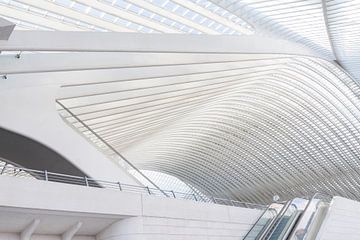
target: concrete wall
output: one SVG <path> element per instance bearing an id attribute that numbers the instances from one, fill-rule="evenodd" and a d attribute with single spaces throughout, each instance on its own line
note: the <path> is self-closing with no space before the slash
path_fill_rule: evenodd
<path id="1" fill-rule="evenodd" d="M 318 234 L 316 240 L 337 240 L 341 239 L 352 240 L 356 240 L 360 239 L 360 228 L 359 230 L 360 222 L 360 202 L 355 201 L 340 197 L 334 197 L 328 212 L 325 218 Z"/>
<path id="2" fill-rule="evenodd" d="M 187 200 L 175 199 L 104 189 L 42 181 L 33 179 L 0 176 L 0 190 L 1 194 L 0 201 L 0 240 L 19 240 L 19 233 L 25 229 L 34 219 L 39 219 L 40 223 L 34 233 L 32 240 L 40 240 L 44 239 L 53 240 L 61 239 L 62 233 L 78 222 L 83 222 L 74 240 L 127 240 L 164 239 L 168 240 L 187 239 L 241 239 L 263 211 L 258 210 L 204 203 Z"/>
<path id="3" fill-rule="evenodd" d="M 201 203 L 190 201 L 177 200 L 164 198 L 159 201 L 158 197 L 153 197 L 144 195 L 142 198 L 142 216 L 134 218 L 128 218 L 115 223 L 98 235 L 98 240 L 116 240 L 114 239 L 137 240 L 150 239 L 157 240 L 180 239 L 184 240 L 189 239 L 203 240 L 207 239 L 218 240 L 241 240 L 257 219 L 261 211 L 220 205 Z"/>
<path id="4" fill-rule="evenodd" d="M 89 187 L 75 185 L 44 181 L 26 178 L 20 178 L 4 176 L 0 176 L 0 190 L 1 194 L 0 201 L 0 206 L 43 210 L 85 213 L 90 213 L 100 215 L 106 214 L 110 215 L 119 216 L 123 215 L 130 216 L 139 216 L 141 213 L 141 195 L 136 193 L 120 192 L 120 191 Z"/>
<path id="5" fill-rule="evenodd" d="M 62 120 L 57 110 L 55 101 L 60 83 L 44 83 L 33 80 L 29 83 L 26 78 L 20 78 L 20 80 L 8 81 L 3 81 L 0 86 L 0 96 L 1 94 L 0 109 L 1 114 L 0 123 L 0 127 L 28 137 L 45 145 L 60 154 L 87 175 L 93 178 L 98 179 L 117 181 L 130 184 L 139 184 L 139 182 L 122 168 L 110 160 L 83 137 Z M 33 163 L 32 159 L 27 159 L 28 163 Z"/>

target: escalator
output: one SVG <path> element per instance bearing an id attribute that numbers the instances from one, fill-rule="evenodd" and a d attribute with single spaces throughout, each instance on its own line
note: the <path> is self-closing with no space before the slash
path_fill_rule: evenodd
<path id="1" fill-rule="evenodd" d="M 263 213 L 244 238 L 242 240 L 310 240 L 315 239 L 316 234 L 320 227 L 323 218 L 330 202 L 331 198 L 325 195 L 317 194 L 310 198 L 296 198 L 287 202 L 281 203 L 272 203 Z"/>

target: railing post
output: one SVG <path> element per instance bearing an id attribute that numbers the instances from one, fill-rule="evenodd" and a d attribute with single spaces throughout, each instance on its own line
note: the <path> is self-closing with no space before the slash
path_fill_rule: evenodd
<path id="1" fill-rule="evenodd" d="M 6 168 L 8 163 L 6 162 L 3 167 L 0 174 L 1 176 L 3 174 Z"/>
<path id="2" fill-rule="evenodd" d="M 173 190 L 171 190 L 171 192 L 173 196 L 173 198 L 176 198 L 175 194 Z"/>
<path id="3" fill-rule="evenodd" d="M 149 195 L 151 195 L 151 192 L 149 187 L 147 186 L 146 185 L 147 192 L 148 190 Z"/>
<path id="4" fill-rule="evenodd" d="M 89 186 L 88 178 L 86 176 L 84 177 L 86 186 Z"/>
<path id="5" fill-rule="evenodd" d="M 122 188 L 120 182 L 118 182 L 118 185 L 121 192 L 122 190 Z"/>
<path id="6" fill-rule="evenodd" d="M 195 194 L 193 194 L 195 201 L 198 201 Z"/>
<path id="7" fill-rule="evenodd" d="M 45 177 L 45 181 L 48 181 L 48 173 L 46 169 L 44 172 Z"/>

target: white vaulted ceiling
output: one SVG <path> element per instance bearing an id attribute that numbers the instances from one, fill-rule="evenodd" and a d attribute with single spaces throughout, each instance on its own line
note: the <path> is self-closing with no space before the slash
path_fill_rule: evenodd
<path id="1" fill-rule="evenodd" d="M 359 64 L 360 54 L 359 42 L 360 16 L 360 2 L 357 0 L 288 0 L 283 1 L 275 0 L 266 1 L 262 0 L 210 0 L 214 3 L 217 4 L 235 15 L 240 16 L 255 28 L 255 32 L 267 35 L 276 36 L 306 45 L 316 50 L 325 56 L 332 57 L 339 61 L 345 69 L 349 71 L 359 82 L 360 80 Z"/>
<path id="2" fill-rule="evenodd" d="M 358 86 L 338 67 L 322 60 L 303 57 L 247 55 L 232 63 L 227 62 L 225 56 L 216 63 L 173 66 L 173 75 L 164 77 L 161 73 L 168 67 L 164 66 L 156 68 L 162 76 L 156 77 L 147 76 L 119 81 L 74 84 L 63 87 L 59 101 L 107 142 L 117 149 L 140 169 L 159 171 L 176 177 L 206 194 L 240 199 L 244 201 L 261 202 L 269 201 L 274 194 L 279 194 L 284 198 L 289 198 L 295 195 L 322 192 L 345 195 L 352 198 L 360 198 L 360 190 L 358 186 L 360 136 Z M 87 130 L 70 116 L 67 118 L 86 134 Z"/>
<path id="3" fill-rule="evenodd" d="M 360 199 L 359 177 L 360 135 L 360 89 L 356 80 L 360 80 L 359 63 L 359 3 L 355 1 L 319 0 L 294 1 L 234 0 L 151 0 L 105 1 L 63 0 L 0 0 L 0 15 L 16 22 L 18 29 L 88 31 L 84 34 L 60 34 L 54 31 L 53 36 L 36 32 L 35 36 L 15 33 L 7 44 L 0 45 L 6 51 L 33 51 L 18 59 L 0 56 L 1 72 L 6 74 L 61 82 L 58 100 L 61 105 L 60 114 L 109 156 L 117 155 L 90 132 L 89 128 L 141 170 L 159 172 L 175 177 L 204 194 L 255 202 L 269 202 L 275 193 L 284 199 L 319 192 Z M 98 35 L 89 31 L 155 33 L 134 35 L 127 33 Z M 175 35 L 179 33 L 189 33 L 194 35 Z"/>

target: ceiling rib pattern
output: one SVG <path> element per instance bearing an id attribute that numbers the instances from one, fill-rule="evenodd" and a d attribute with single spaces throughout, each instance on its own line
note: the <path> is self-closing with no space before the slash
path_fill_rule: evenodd
<path id="1" fill-rule="evenodd" d="M 307 45 L 325 56 L 329 58 L 334 58 L 327 31 L 322 3 L 322 0 L 286 0 L 282 1 L 272 0 L 268 1 L 260 0 L 211 0 L 211 2 L 220 6 L 234 14 L 240 16 L 255 28 L 256 34 L 261 34 L 280 37 L 292 41 Z"/>
<path id="2" fill-rule="evenodd" d="M 115 81 L 101 81 L 67 85 L 63 86 L 58 100 L 109 144 L 117 149 L 139 169 L 160 172 L 176 177 L 205 194 L 254 202 L 269 202 L 274 194 L 280 195 L 283 199 L 320 192 L 360 199 L 359 161 L 360 137 L 358 86 L 336 65 L 321 59 L 280 55 L 240 55 L 222 54 L 216 57 L 216 62 L 186 64 L 192 58 L 175 58 L 173 54 L 163 54 L 164 60 L 169 59 L 168 64 L 163 66 L 152 66 L 151 60 L 141 67 L 127 69 L 128 73 L 152 67 L 158 76 L 147 75 L 140 78 L 131 78 Z M 86 135 L 88 130 L 62 111 L 64 117 Z M 168 68 L 172 68 L 173 76 L 167 76 Z M 177 65 L 171 65 L 171 59 L 176 59 Z"/>
<path id="3" fill-rule="evenodd" d="M 193 0 L 177 1 L 179 0 L 158 0 L 154 1 L 132 0 L 41 0 L 34 1 L 29 0 L 0 0 L 0 15 L 18 24 L 16 29 L 49 30 L 76 31 L 100 31 L 156 33 L 161 33 L 218 34 L 236 35 L 247 34 L 252 34 L 253 30 L 251 26 L 237 16 L 206 0 L 197 1 Z"/>
<path id="4" fill-rule="evenodd" d="M 359 31 L 360 27 L 360 2 L 357 0 L 294 0 L 277 1 L 273 0 L 269 1 L 257 0 L 210 0 L 215 4 L 220 6 L 236 15 L 241 17 L 255 28 L 256 34 L 261 34 L 280 37 L 291 41 L 298 42 L 310 47 L 329 58 L 335 59 L 355 78 L 360 82 L 360 49 L 359 45 L 360 37 Z"/>
<path id="5" fill-rule="evenodd" d="M 325 9 L 327 16 L 327 21 L 329 29 L 330 39 L 331 39 L 336 56 L 341 65 L 354 77 L 360 82 L 360 35 L 359 31 L 360 27 L 360 1 L 348 1 L 332 0 L 330 1 L 326 1 Z"/>

